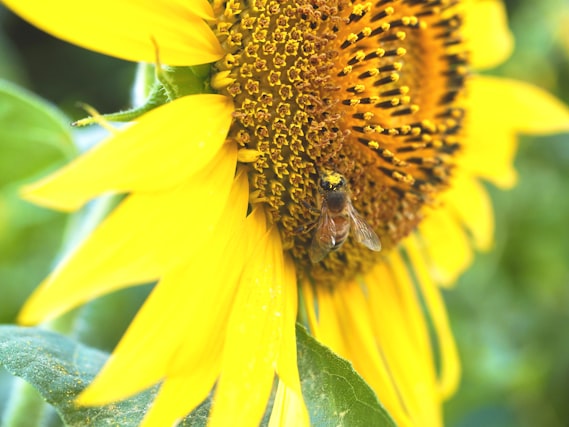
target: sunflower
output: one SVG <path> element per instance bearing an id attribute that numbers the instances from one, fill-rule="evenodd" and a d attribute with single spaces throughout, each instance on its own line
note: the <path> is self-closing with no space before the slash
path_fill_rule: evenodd
<path id="1" fill-rule="evenodd" d="M 265 410 L 276 374 L 279 384 L 273 415 L 296 425 L 308 425 L 296 364 L 295 323 L 302 300 L 301 315 L 316 338 L 353 363 L 400 426 L 442 426 L 441 403 L 455 391 L 461 372 L 439 287 L 450 286 L 472 260 L 474 248 L 485 250 L 492 245 L 492 207 L 480 178 L 507 189 L 516 182 L 513 166 L 517 134 L 569 131 L 569 111 L 551 96 L 525 83 L 473 74 L 471 70 L 489 68 L 506 59 L 513 46 L 499 1 L 379 0 L 374 2 L 338 0 L 164 1 L 99 1 L 89 5 L 88 15 L 70 1 L 3 0 L 8 7 L 38 27 L 82 47 L 127 60 L 156 64 L 157 81 L 147 106 L 111 118 L 138 116 L 133 125 L 116 133 L 62 169 L 25 189 L 25 198 L 53 209 L 73 212 L 98 195 L 112 193 L 126 196 L 99 226 L 41 285 L 21 311 L 21 323 L 32 324 L 50 319 L 93 298 L 131 285 L 158 282 L 100 374 L 78 399 L 84 405 L 98 405 L 121 400 L 159 382 L 160 390 L 143 425 L 170 425 L 198 406 L 215 386 L 209 425 L 258 425 Z M 177 71 L 208 63 L 202 85 L 187 87 Z"/>

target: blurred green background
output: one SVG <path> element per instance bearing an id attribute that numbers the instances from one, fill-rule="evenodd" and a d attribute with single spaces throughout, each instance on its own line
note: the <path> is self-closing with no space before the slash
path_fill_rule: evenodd
<path id="1" fill-rule="evenodd" d="M 537 138 L 522 137 L 517 163 L 521 181 L 514 190 L 506 192 L 489 187 L 496 209 L 496 242 L 492 252 L 478 255 L 474 265 L 461 279 L 455 289 L 446 295 L 453 325 L 463 362 L 464 374 L 460 391 L 446 406 L 447 426 L 452 427 L 569 426 L 569 134 Z M 0 6 L 0 78 L 17 83 L 60 107 L 71 121 L 85 116 L 76 102 L 85 102 L 104 112 L 117 111 L 129 105 L 129 86 L 134 76 L 134 65 L 90 52 L 57 40 L 24 23 Z M 50 151 L 34 163 L 36 170 L 28 171 L 31 157 L 38 156 L 37 151 L 23 153 L 22 164 L 13 164 L 0 173 L 0 313 L 0 323 L 13 322 L 18 308 L 32 289 L 49 272 L 65 231 L 65 216 L 15 201 L 15 186 L 65 158 Z M 510 60 L 493 73 L 531 82 L 550 91 L 569 104 L 569 2 L 565 0 L 510 0 L 507 4 L 511 27 L 516 37 L 516 50 Z M 126 326 L 129 317 L 147 289 L 128 290 L 113 297 L 118 311 L 129 301 L 122 323 L 112 328 L 115 332 L 103 342 L 93 342 L 100 347 L 109 347 Z M 0 387 L 0 408 L 6 397 L 6 388 Z M 8 380 L 6 374 L 0 374 L 0 382 Z"/>

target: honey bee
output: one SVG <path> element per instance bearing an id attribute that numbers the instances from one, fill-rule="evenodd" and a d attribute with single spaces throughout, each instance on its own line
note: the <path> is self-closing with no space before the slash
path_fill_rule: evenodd
<path id="1" fill-rule="evenodd" d="M 344 244 L 352 227 L 356 241 L 375 251 L 381 251 L 381 244 L 378 236 L 352 205 L 346 180 L 344 176 L 337 172 L 324 172 L 320 174 L 319 185 L 319 192 L 321 196 L 320 216 L 317 222 L 315 233 L 313 237 L 309 253 L 312 263 L 316 263 L 324 259 L 329 252 L 338 250 Z"/>

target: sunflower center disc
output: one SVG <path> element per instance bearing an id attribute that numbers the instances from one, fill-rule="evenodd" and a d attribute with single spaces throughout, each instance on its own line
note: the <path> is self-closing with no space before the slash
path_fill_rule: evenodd
<path id="1" fill-rule="evenodd" d="M 354 278 L 379 261 L 382 255 L 413 230 L 421 219 L 421 207 L 446 186 L 452 165 L 452 155 L 458 150 L 463 110 L 459 105 L 468 65 L 459 34 L 461 22 L 454 1 L 403 0 L 357 1 L 327 0 L 252 0 L 248 1 L 214 1 L 214 8 L 219 19 L 214 30 L 228 54 L 216 64 L 212 85 L 221 93 L 233 98 L 236 110 L 229 137 L 240 146 L 240 162 L 249 167 L 250 203 L 265 203 L 272 221 L 279 225 L 284 245 L 295 260 L 299 273 L 322 285 Z M 319 263 L 311 263 L 308 253 L 314 231 L 308 226 L 319 220 L 318 172 L 324 170 L 340 172 L 347 180 L 353 206 L 379 236 L 384 252 L 374 252 L 356 241 L 351 234 L 340 249 L 331 252 Z"/>

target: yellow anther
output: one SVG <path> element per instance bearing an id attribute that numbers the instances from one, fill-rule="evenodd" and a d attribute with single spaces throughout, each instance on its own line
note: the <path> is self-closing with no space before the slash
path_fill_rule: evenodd
<path id="1" fill-rule="evenodd" d="M 243 148 L 238 150 L 238 155 L 237 160 L 242 163 L 252 163 L 258 160 L 262 154 L 260 151 L 253 149 L 249 149 Z"/>
<path id="2" fill-rule="evenodd" d="M 371 148 L 374 149 L 378 149 L 379 147 L 379 143 L 377 141 L 371 140 L 373 141 L 368 141 L 367 145 Z"/>
<path id="3" fill-rule="evenodd" d="M 350 33 L 347 38 L 347 41 L 352 44 L 356 43 L 358 40 L 358 35 L 354 33 Z"/>
<path id="4" fill-rule="evenodd" d="M 362 50 L 360 50 L 356 52 L 355 59 L 359 62 L 363 61 L 364 60 L 366 55 L 364 51 Z"/>
<path id="5" fill-rule="evenodd" d="M 220 90 L 226 87 L 235 82 L 235 79 L 230 77 L 231 71 L 227 70 L 223 71 L 217 73 L 212 76 L 210 83 L 212 88 L 216 90 Z"/>

